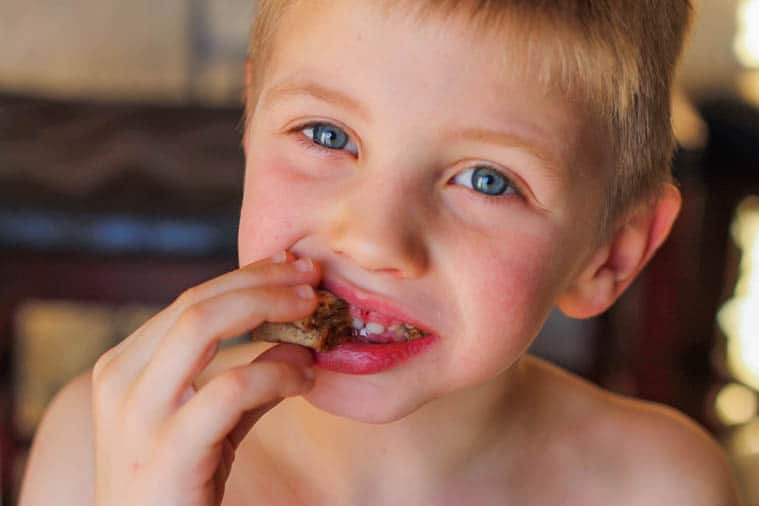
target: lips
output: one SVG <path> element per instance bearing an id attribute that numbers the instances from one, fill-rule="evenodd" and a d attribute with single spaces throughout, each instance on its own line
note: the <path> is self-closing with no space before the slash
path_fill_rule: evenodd
<path id="1" fill-rule="evenodd" d="M 396 342 L 425 337 L 435 333 L 425 324 L 420 322 L 401 307 L 386 299 L 332 279 L 324 279 L 322 287 L 348 302 L 350 306 L 350 313 L 353 321 L 354 337 L 366 337 L 368 341 L 372 341 L 371 336 L 385 336 L 377 339 L 381 342 L 391 339 Z"/>
<path id="2" fill-rule="evenodd" d="M 399 366 L 420 354 L 439 341 L 435 335 L 414 340 L 399 343 L 377 344 L 369 344 L 350 342 L 342 344 L 323 352 L 315 352 L 315 365 L 319 368 L 335 372 L 347 374 L 364 375 L 380 373 Z"/>
<path id="3" fill-rule="evenodd" d="M 354 335 L 353 339 L 321 352 L 316 352 L 316 365 L 320 368 L 347 374 L 374 374 L 396 367 L 420 354 L 440 339 L 427 326 L 416 319 L 402 308 L 388 300 L 333 279 L 323 280 L 323 288 L 346 300 L 351 306 L 351 315 L 368 315 L 367 320 L 361 322 L 365 327 L 361 330 L 355 329 L 359 322 L 354 322 Z M 372 321 L 377 325 L 389 324 L 383 333 L 373 334 L 365 328 L 370 326 Z M 399 335 L 388 335 L 389 328 L 394 326 Z M 377 326 L 370 330 L 380 330 Z"/>

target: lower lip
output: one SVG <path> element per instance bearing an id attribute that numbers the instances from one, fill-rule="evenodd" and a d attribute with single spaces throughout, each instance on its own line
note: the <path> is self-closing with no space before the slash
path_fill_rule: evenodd
<path id="1" fill-rule="evenodd" d="M 316 366 L 331 371 L 350 374 L 374 374 L 394 368 L 420 354 L 438 340 L 433 336 L 400 343 L 377 344 L 351 343 L 342 344 L 328 351 L 316 352 Z"/>

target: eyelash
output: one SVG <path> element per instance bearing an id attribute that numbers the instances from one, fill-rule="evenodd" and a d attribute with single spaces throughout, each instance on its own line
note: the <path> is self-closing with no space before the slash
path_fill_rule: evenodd
<path id="1" fill-rule="evenodd" d="M 330 149 L 320 145 L 307 137 L 301 132 L 308 128 L 313 128 L 319 125 L 327 125 L 334 126 L 338 128 L 342 128 L 329 122 L 321 121 L 311 121 L 293 127 L 288 133 L 296 134 L 296 141 L 310 151 L 312 151 L 322 156 L 326 155 L 331 158 L 335 157 L 338 153 L 342 153 L 342 150 Z"/>
<path id="2" fill-rule="evenodd" d="M 326 155 L 331 158 L 341 151 L 327 148 L 318 144 L 302 134 L 296 137 L 296 141 L 306 148 L 307 150 L 315 152 L 322 156 Z M 315 124 L 307 124 L 302 127 L 295 129 L 295 132 L 299 133 L 303 130 L 307 128 L 311 127 Z"/>
<path id="3" fill-rule="evenodd" d="M 327 125 L 336 127 L 341 129 L 343 128 L 325 121 L 311 121 L 294 126 L 289 131 L 289 133 L 297 134 L 295 140 L 307 150 L 316 153 L 320 156 L 328 156 L 331 158 L 339 153 L 343 153 L 343 150 L 331 149 L 320 145 L 311 139 L 302 134 L 303 130 L 321 125 Z M 471 193 L 475 194 L 480 200 L 489 205 L 501 205 L 501 201 L 513 196 L 518 198 L 524 200 L 524 193 L 514 180 L 506 175 L 499 169 L 491 165 L 483 164 L 478 164 L 476 167 L 488 168 L 497 172 L 510 184 L 513 193 L 506 193 L 498 196 L 488 195 L 472 190 Z"/>

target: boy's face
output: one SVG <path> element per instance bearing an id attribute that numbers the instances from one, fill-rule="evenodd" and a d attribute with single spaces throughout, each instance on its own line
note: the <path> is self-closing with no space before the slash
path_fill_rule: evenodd
<path id="1" fill-rule="evenodd" d="M 397 9 L 384 16 L 371 1 L 333 0 L 328 2 L 302 1 L 283 17 L 246 142 L 247 168 L 239 236 L 240 261 L 242 266 L 286 248 L 319 261 L 326 277 L 400 304 L 417 319 L 434 328 L 439 337 L 425 352 L 391 369 L 367 376 L 320 371 L 309 401 L 337 414 L 373 421 L 390 421 L 443 394 L 490 380 L 509 370 L 538 332 L 559 294 L 569 285 L 593 252 L 603 189 L 604 142 L 579 104 L 545 91 L 544 87 L 516 70 L 523 61 L 509 53 L 508 36 L 476 32 L 462 19 L 415 21 Z"/>

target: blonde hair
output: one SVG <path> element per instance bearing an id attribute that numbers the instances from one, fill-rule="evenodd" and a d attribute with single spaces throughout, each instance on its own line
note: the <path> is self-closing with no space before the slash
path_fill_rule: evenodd
<path id="1" fill-rule="evenodd" d="M 508 27 L 510 51 L 514 50 L 514 41 L 520 41 L 519 51 L 526 55 L 525 66 L 545 85 L 579 98 L 602 123 L 609 133 L 614 164 L 610 175 L 606 201 L 600 212 L 602 234 L 608 234 L 617 220 L 642 202 L 650 201 L 665 182 L 672 181 L 671 165 L 675 144 L 671 121 L 671 97 L 674 74 L 692 17 L 691 0 L 415 0 L 374 0 L 386 10 L 403 3 L 409 15 L 422 19 L 466 15 L 475 29 L 496 30 Z M 289 7 L 303 0 L 260 0 L 251 36 L 249 61 L 251 72 L 246 115 L 251 113 L 258 99 L 262 78 L 271 56 L 271 44 L 280 19 Z"/>

